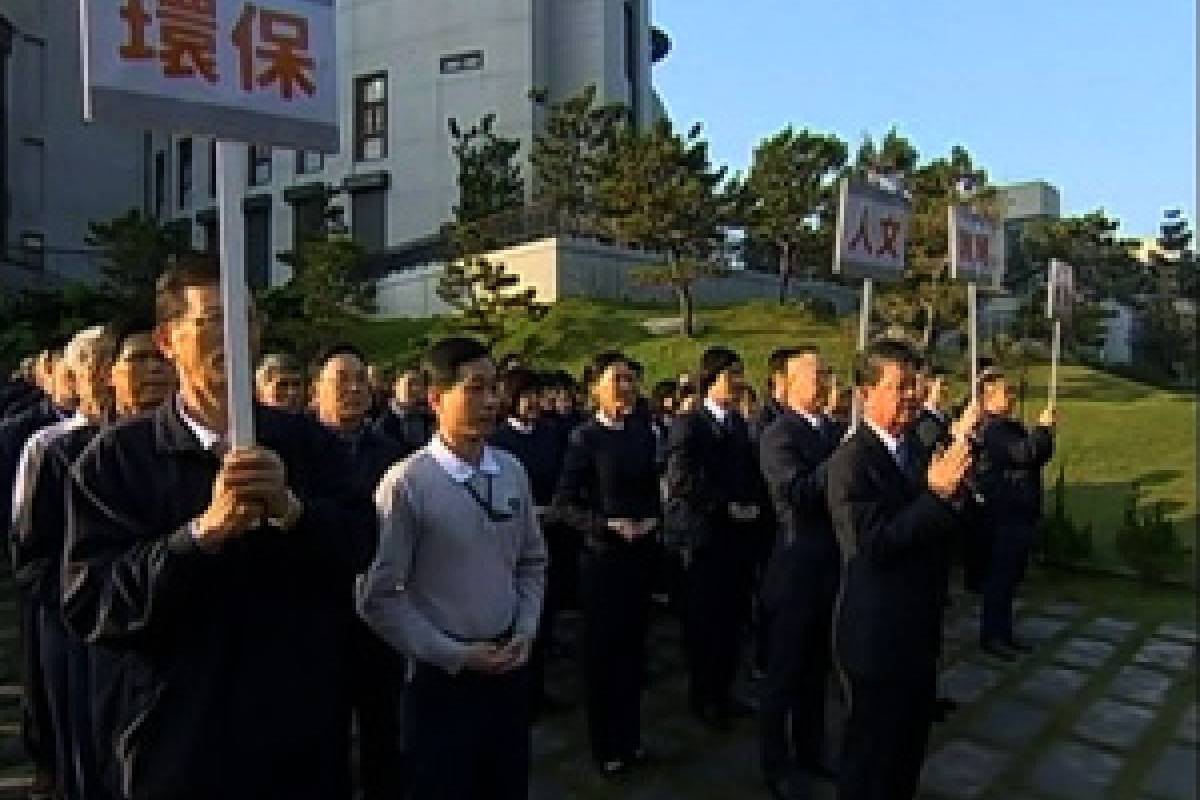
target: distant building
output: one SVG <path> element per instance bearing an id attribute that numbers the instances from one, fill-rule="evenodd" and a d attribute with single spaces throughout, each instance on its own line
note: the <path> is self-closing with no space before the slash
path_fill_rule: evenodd
<path id="1" fill-rule="evenodd" d="M 79 15 L 75 4 L 42 0 L 4 0 L 0 5 L 0 266 L 0 286 L 47 285 L 57 278 L 94 279 L 100 265 L 85 245 L 89 222 L 109 219 L 134 207 L 153 212 L 155 183 L 166 184 L 165 165 L 157 165 L 149 156 L 153 140 L 147 132 L 83 123 L 79 52 Z"/>
<path id="2" fill-rule="evenodd" d="M 1057 219 L 1061 213 L 1061 198 L 1059 190 L 1048 182 L 1037 180 L 998 187 L 1003 218 L 1002 261 L 1006 275 L 1010 270 L 1009 256 L 1019 252 L 1019 245 L 1022 234 L 1031 221 L 1043 219 Z"/>
<path id="3" fill-rule="evenodd" d="M 651 0 L 340 0 L 337 7 L 342 149 L 334 156 L 251 147 L 246 166 L 248 188 L 244 198 L 247 274 L 255 284 L 284 283 L 291 273 L 276 257 L 322 224 L 319 189 L 326 184 L 341 192 L 337 200 L 352 236 L 390 270 L 420 265 L 429 238 L 449 219 L 458 194 L 447 121 L 453 117 L 467 127 L 494 112 L 497 134 L 520 141 L 526 186 L 533 184 L 527 160 L 546 113 L 529 99 L 531 89 L 547 89 L 551 103 L 572 96 L 590 84 L 596 85 L 598 102 L 624 103 L 636 123 L 644 126 L 666 115 L 652 84 L 651 65 L 668 54 L 670 44 L 665 34 L 651 27 Z M 167 158 L 174 181 L 172 212 L 191 227 L 194 245 L 214 249 L 217 241 L 212 143 L 198 137 L 176 137 L 168 150 L 154 156 Z"/>

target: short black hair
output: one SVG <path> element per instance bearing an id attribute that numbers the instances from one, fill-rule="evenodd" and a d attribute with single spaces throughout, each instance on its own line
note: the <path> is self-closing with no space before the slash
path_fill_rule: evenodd
<path id="1" fill-rule="evenodd" d="M 585 374 L 589 386 L 598 381 L 607 369 L 616 363 L 622 363 L 633 369 L 633 361 L 620 351 L 610 350 L 597 354 L 585 370 Z"/>
<path id="2" fill-rule="evenodd" d="M 899 364 L 915 368 L 917 357 L 911 346 L 902 341 L 894 339 L 881 339 L 870 344 L 865 352 L 860 358 L 857 373 L 860 386 L 876 386 L 881 379 L 885 366 L 889 364 Z"/>
<path id="3" fill-rule="evenodd" d="M 108 327 L 112 337 L 114 348 L 114 355 L 118 357 L 123 350 L 127 340 L 137 335 L 152 334 L 156 327 L 153 319 L 148 315 L 133 315 L 114 320 Z"/>
<path id="4" fill-rule="evenodd" d="M 504 407 L 509 415 L 516 415 L 521 396 L 539 391 L 542 387 L 543 383 L 538 374 L 532 370 L 524 367 L 511 367 L 502 373 L 500 380 L 500 393 Z"/>
<path id="5" fill-rule="evenodd" d="M 702 355 L 698 373 L 698 387 L 701 392 L 706 392 L 716 381 L 720 374 L 743 362 L 741 358 L 736 352 L 729 348 L 721 346 L 714 346 L 705 350 Z"/>
<path id="6" fill-rule="evenodd" d="M 364 352 L 355 345 L 348 343 L 337 343 L 321 350 L 311 364 L 311 372 L 314 377 L 319 376 L 329 361 L 340 356 L 353 356 L 357 358 L 366 366 L 368 362 Z"/>
<path id="7" fill-rule="evenodd" d="M 980 392 L 990 385 L 1006 378 L 1005 372 L 995 367 L 988 367 L 981 370 L 978 375 L 978 388 Z"/>
<path id="8" fill-rule="evenodd" d="M 652 387 L 651 398 L 655 403 L 660 404 L 664 400 L 668 398 L 673 398 L 677 395 L 678 388 L 675 382 L 668 380 L 660 380 Z"/>
<path id="9" fill-rule="evenodd" d="M 220 286 L 220 269 L 216 258 L 197 254 L 189 254 L 165 270 L 156 282 L 155 304 L 156 318 L 159 324 L 177 319 L 186 309 L 185 293 L 187 288 L 202 286 Z"/>
<path id="10" fill-rule="evenodd" d="M 489 349 L 476 339 L 460 336 L 442 339 L 430 347 L 425 357 L 425 372 L 431 386 L 438 389 L 445 389 L 453 386 L 461 380 L 460 370 L 462 366 L 478 360 L 491 357 Z"/>

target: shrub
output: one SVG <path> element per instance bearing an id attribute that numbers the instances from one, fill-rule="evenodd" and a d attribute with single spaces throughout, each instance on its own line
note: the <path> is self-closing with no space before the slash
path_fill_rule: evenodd
<path id="1" fill-rule="evenodd" d="M 1091 523 L 1079 524 L 1067 514 L 1065 497 L 1066 493 L 1065 464 L 1060 464 L 1059 470 L 1053 490 L 1053 508 L 1051 514 L 1042 518 L 1039 529 L 1038 548 L 1042 561 L 1049 563 L 1069 564 L 1086 561 L 1091 557 L 1093 550 L 1093 527 Z"/>
<path id="2" fill-rule="evenodd" d="M 1162 503 L 1156 503 L 1148 508 L 1140 507 L 1139 486 L 1134 483 L 1128 496 L 1121 526 L 1116 536 L 1115 543 L 1118 553 L 1128 566 L 1134 570 L 1143 581 L 1156 584 L 1175 572 L 1186 560 L 1187 551 L 1181 542 L 1173 524 L 1166 517 L 1166 511 Z"/>

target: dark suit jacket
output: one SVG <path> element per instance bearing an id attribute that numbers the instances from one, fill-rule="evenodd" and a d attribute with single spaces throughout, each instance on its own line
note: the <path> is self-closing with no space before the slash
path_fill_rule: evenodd
<path id="1" fill-rule="evenodd" d="M 0 423 L 0 530 L 7 532 L 11 530 L 13 493 L 16 475 L 24 445 L 31 435 L 42 428 L 58 422 L 65 417 L 64 413 L 57 409 L 48 398 L 44 397 L 37 404 L 14 417 L 9 418 Z"/>
<path id="2" fill-rule="evenodd" d="M 912 433 L 915 445 L 918 449 L 918 457 L 921 463 L 927 465 L 939 444 L 948 444 L 950 436 L 950 425 L 951 419 L 948 413 L 936 414 L 925 407 L 919 411 Z"/>
<path id="3" fill-rule="evenodd" d="M 350 797 L 349 746 L 348 640 L 354 575 L 368 567 L 375 539 L 375 508 L 355 486 L 343 444 L 308 417 L 257 407 L 257 440 L 278 453 L 304 510 L 295 527 L 285 533 L 266 523 L 210 553 L 199 550 L 188 525 L 208 505 L 219 463 L 183 422 L 172 398 L 153 413 L 126 420 L 98 434 L 74 465 L 69 486 L 63 605 L 67 626 L 88 642 L 109 647 L 121 656 L 120 667 L 95 688 L 96 729 L 108 732 L 129 800 L 287 797 L 308 800 L 337 800 Z"/>
<path id="4" fill-rule="evenodd" d="M 831 457 L 828 468 L 828 502 L 844 565 L 843 589 L 836 621 L 838 653 L 843 666 L 851 676 L 879 680 L 923 679 L 935 669 L 940 646 L 947 561 L 944 554 L 948 538 L 959 523 L 952 507 L 902 471 L 879 437 L 864 423 Z"/>
<path id="5" fill-rule="evenodd" d="M 408 410 L 399 414 L 391 405 L 385 407 L 373 423 L 374 429 L 402 445 L 405 457 L 429 443 L 436 428 L 435 416 L 427 409 Z"/>
<path id="6" fill-rule="evenodd" d="M 780 533 L 784 543 L 804 538 L 828 543 L 829 547 L 836 547 L 826 497 L 826 478 L 827 460 L 838 444 L 837 432 L 830 426 L 816 429 L 801 415 L 786 409 L 778 412 L 773 423 L 768 426 L 762 434 L 759 446 L 761 469 L 779 521 Z"/>
<path id="7" fill-rule="evenodd" d="M 979 473 L 979 485 L 986 499 L 985 517 L 993 522 L 1033 524 L 1040 517 L 1042 500 L 1042 483 L 1041 470 L 1052 458 L 1054 450 L 1053 432 L 1050 428 L 1036 427 L 1028 431 L 1018 420 L 990 417 L 983 426 L 980 437 L 982 442 Z"/>
<path id="8" fill-rule="evenodd" d="M 712 536 L 733 523 L 728 513 L 729 503 L 756 504 L 762 515 L 767 497 L 746 421 L 736 412 L 729 412 L 725 426 L 703 407 L 696 411 L 678 417 L 669 431 L 666 472 L 667 494 L 667 530 L 671 536 L 695 547 L 703 547 Z"/>

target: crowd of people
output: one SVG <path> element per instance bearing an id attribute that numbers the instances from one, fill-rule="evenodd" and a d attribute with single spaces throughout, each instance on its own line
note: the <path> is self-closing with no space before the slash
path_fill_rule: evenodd
<path id="1" fill-rule="evenodd" d="M 690 711 L 698 724 L 723 734 L 740 717 L 756 717 L 764 781 L 774 798 L 808 798 L 816 781 L 833 782 L 843 800 L 913 797 L 932 724 L 954 706 L 937 695 L 942 622 L 956 559 L 983 600 L 980 646 L 994 659 L 1014 659 L 1029 648 L 1013 632 L 1013 596 L 1029 557 L 1040 506 L 1040 470 L 1052 454 L 1056 412 L 1047 408 L 1029 430 L 1015 416 L 1013 390 L 1003 371 L 981 373 L 977 400 L 949 413 L 946 377 L 897 341 L 877 340 L 862 354 L 852 396 L 817 348 L 785 341 L 770 357 L 760 403 L 737 351 L 710 346 L 692 372 L 645 389 L 642 365 L 617 350 L 597 353 L 580 378 L 496 356 L 474 338 L 450 337 L 431 346 L 420 364 L 389 373 L 350 344 L 327 348 L 308 366 L 286 354 L 264 355 L 255 373 L 255 445 L 231 447 L 218 270 L 212 263 L 192 259 L 165 272 L 146 316 L 86 329 L 29 359 L 0 390 L 0 489 L 18 595 L 25 746 L 38 772 L 32 796 L 70 800 L 234 799 L 501 800 L 528 796 L 531 727 L 539 716 L 581 704 L 596 770 L 613 780 L 653 758 L 641 734 L 651 615 L 671 615 L 681 626 Z M 581 663 L 584 697 L 557 697 L 545 687 L 546 662 L 570 654 Z M 570 609 L 583 621 L 578 642 L 557 641 L 555 623 Z M 845 721 L 837 741 L 828 741 L 833 714 Z"/>

